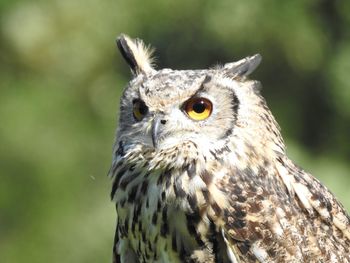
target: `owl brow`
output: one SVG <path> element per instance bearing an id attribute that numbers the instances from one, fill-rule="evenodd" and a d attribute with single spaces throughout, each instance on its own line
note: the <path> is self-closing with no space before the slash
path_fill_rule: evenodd
<path id="1" fill-rule="evenodd" d="M 145 87 L 144 83 L 141 83 L 141 84 L 138 89 L 139 96 L 141 96 L 141 91 L 146 95 L 148 95 L 150 91 L 148 87 Z"/>
<path id="2" fill-rule="evenodd" d="M 211 76 L 207 75 L 206 76 L 203 81 L 200 85 L 198 89 L 189 97 L 193 98 L 191 97 L 196 97 L 199 93 L 203 92 L 204 89 L 205 91 L 206 86 L 205 88 L 205 84 L 210 82 L 212 78 Z"/>
<path id="3" fill-rule="evenodd" d="M 137 92 L 137 97 L 133 99 L 137 99 L 141 100 L 147 105 L 145 101 L 142 98 L 143 95 L 147 95 L 146 96 L 148 95 L 150 91 L 149 88 L 145 87 L 143 83 L 140 83 L 142 84 L 138 87 Z"/>

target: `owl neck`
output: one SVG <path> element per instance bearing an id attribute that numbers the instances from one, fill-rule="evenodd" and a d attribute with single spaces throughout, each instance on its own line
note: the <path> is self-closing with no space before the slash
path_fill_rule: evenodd
<path id="1" fill-rule="evenodd" d="M 213 218 L 218 217 L 217 213 L 223 209 L 226 205 L 225 189 L 219 187 L 227 180 L 232 180 L 236 178 L 240 178 L 240 180 L 249 182 L 255 177 L 263 177 L 270 176 L 261 168 L 269 166 L 271 156 L 265 155 L 266 158 L 258 158 L 259 154 L 255 148 L 248 144 L 244 145 L 247 149 L 243 150 L 243 145 L 225 145 L 219 148 L 213 149 L 199 149 L 199 145 L 189 142 L 184 143 L 183 145 L 157 152 L 150 148 L 139 145 L 126 146 L 121 141 L 115 151 L 115 158 L 113 162 L 110 174 L 114 181 L 111 196 L 114 199 L 117 190 L 127 192 L 137 199 L 142 192 L 148 190 L 143 187 L 152 185 L 158 196 L 168 202 L 174 204 L 183 210 L 193 213 L 200 207 L 207 207 L 209 212 Z"/>

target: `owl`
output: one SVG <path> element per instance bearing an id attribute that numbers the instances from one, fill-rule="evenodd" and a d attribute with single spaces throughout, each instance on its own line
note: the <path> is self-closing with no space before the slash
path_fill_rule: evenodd
<path id="1" fill-rule="evenodd" d="M 119 122 L 113 153 L 113 159 L 109 174 L 112 181 L 111 196 L 116 205 L 117 215 L 115 237 L 113 249 L 113 262 L 156 262 L 161 263 L 194 262 L 198 263 L 277 262 L 350 262 L 350 219 L 344 208 L 329 190 L 310 174 L 294 164 L 287 156 L 280 129 L 260 92 L 260 82 L 248 79 L 248 75 L 254 71 L 261 61 L 261 55 L 254 55 L 235 62 L 203 70 L 189 70 L 155 69 L 152 62 L 151 51 L 141 40 L 134 40 L 122 34 L 117 40 L 117 46 L 131 69 L 133 77 L 124 90 L 120 103 Z"/>

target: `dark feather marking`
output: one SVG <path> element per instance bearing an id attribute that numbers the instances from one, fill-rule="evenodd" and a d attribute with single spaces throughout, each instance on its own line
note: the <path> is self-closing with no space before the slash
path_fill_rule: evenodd
<path id="1" fill-rule="evenodd" d="M 138 252 L 139 254 L 140 252 L 139 257 L 142 255 L 141 246 L 141 239 L 139 239 L 138 242 L 138 250 L 137 248 Z"/>
<path id="2" fill-rule="evenodd" d="M 199 213 L 193 213 L 191 214 L 187 214 L 186 217 L 187 228 L 189 232 L 195 239 L 199 246 L 204 246 L 205 244 L 198 234 L 196 230 L 196 226 L 197 226 L 201 219 Z"/>
<path id="3" fill-rule="evenodd" d="M 216 202 L 213 202 L 211 205 L 211 206 L 214 211 L 216 216 L 219 216 L 221 213 L 221 208 L 219 206 Z"/>
<path id="4" fill-rule="evenodd" d="M 157 203 L 157 211 L 160 211 L 162 206 L 160 198 Z"/>
<path id="5" fill-rule="evenodd" d="M 204 198 L 206 202 L 209 202 L 210 200 L 209 195 L 209 191 L 207 189 L 203 189 L 202 192 Z"/>
<path id="6" fill-rule="evenodd" d="M 138 189 L 138 185 L 134 185 L 129 192 L 128 201 L 127 199 L 128 203 L 133 203 L 133 201 L 135 201 L 136 194 Z"/>
<path id="7" fill-rule="evenodd" d="M 154 240 L 155 245 L 158 241 L 159 236 L 160 235 L 156 234 Z"/>
<path id="8" fill-rule="evenodd" d="M 130 174 L 124 178 L 120 181 L 119 186 L 122 190 L 125 190 L 129 183 L 139 176 L 139 174 Z M 122 172 L 124 173 L 126 169 L 123 169 L 122 171 L 118 173 L 118 175 L 122 173 Z"/>
<path id="9" fill-rule="evenodd" d="M 208 151 L 213 155 L 213 156 L 217 161 L 218 159 L 218 158 L 215 152 L 211 150 Z"/>
<path id="10" fill-rule="evenodd" d="M 189 195 L 187 196 L 187 200 L 189 204 L 192 211 L 195 212 L 198 210 L 198 203 L 197 198 L 195 194 L 191 195 Z"/>
<path id="11" fill-rule="evenodd" d="M 232 135 L 234 129 L 235 123 L 237 119 L 238 111 L 240 102 L 234 91 L 230 90 L 231 96 L 231 107 L 233 112 L 234 122 L 230 125 L 233 125 L 228 129 L 226 131 L 222 137 L 220 139 L 226 138 Z"/>
<path id="12" fill-rule="evenodd" d="M 235 185 L 232 191 L 233 194 L 237 195 L 237 196 L 242 194 L 242 189 L 237 185 Z"/>
<path id="13" fill-rule="evenodd" d="M 181 186 L 177 185 L 177 183 L 174 183 L 173 186 L 174 192 L 177 198 L 184 198 L 186 196 L 186 192 L 184 190 Z"/>
<path id="14" fill-rule="evenodd" d="M 169 229 L 167 215 L 167 211 L 168 207 L 166 206 L 165 205 L 162 211 L 162 223 L 160 231 L 161 236 L 165 237 L 169 232 Z"/>
<path id="15" fill-rule="evenodd" d="M 141 209 L 141 205 L 136 206 L 135 204 L 134 207 L 134 208 L 132 220 L 132 225 L 131 230 L 135 238 L 136 238 L 136 225 L 138 222 L 139 217 L 139 213 Z"/>
<path id="16" fill-rule="evenodd" d="M 243 203 L 247 200 L 245 196 L 241 195 L 238 195 L 237 197 L 237 201 Z"/>
<path id="17" fill-rule="evenodd" d="M 142 239 L 142 240 L 145 244 L 146 242 L 146 234 L 143 228 L 141 233 Z M 141 221 L 140 220 L 140 222 L 141 222 Z"/>
<path id="18" fill-rule="evenodd" d="M 215 150 L 215 152 L 217 155 L 221 155 L 223 154 L 231 151 L 229 147 L 226 145 L 223 147 Z"/>
<path id="19" fill-rule="evenodd" d="M 177 251 L 177 242 L 176 233 L 175 230 L 172 234 L 172 249 L 175 251 Z"/>
<path id="20" fill-rule="evenodd" d="M 118 228 L 119 224 L 117 224 L 115 232 L 114 240 L 113 245 L 114 243 L 113 248 L 113 263 L 121 263 L 120 255 L 118 255 L 117 250 L 117 246 L 119 239 L 119 235 L 118 230 L 119 232 Z"/>
<path id="21" fill-rule="evenodd" d="M 119 143 L 119 146 L 116 152 L 114 153 L 117 155 L 123 157 L 125 154 L 124 150 L 123 143 L 121 140 Z"/>
<path id="22" fill-rule="evenodd" d="M 245 241 L 243 242 L 239 242 L 237 245 L 237 246 L 243 255 L 247 254 L 248 253 L 250 249 L 250 245 L 249 241 Z"/>
<path id="23" fill-rule="evenodd" d="M 213 253 L 215 258 L 215 262 L 219 262 L 219 249 L 218 238 L 216 234 L 216 227 L 214 222 L 210 221 L 210 227 L 209 225 L 210 230 L 208 234 L 209 234 L 208 239 L 209 241 L 212 245 L 212 253 Z"/>
<path id="24" fill-rule="evenodd" d="M 163 183 L 164 177 L 164 173 L 161 173 L 159 176 L 157 181 L 157 185 L 161 185 Z"/>
<path id="25" fill-rule="evenodd" d="M 191 98 L 196 97 L 200 97 L 200 93 L 204 91 L 205 91 L 205 88 L 206 90 L 205 84 L 209 83 L 211 81 L 212 77 L 208 75 L 207 74 L 204 80 L 199 87 L 194 93 L 191 97 Z"/>
<path id="26" fill-rule="evenodd" d="M 157 249 L 156 251 L 155 249 L 153 259 L 156 260 L 158 259 Z"/>
<path id="27" fill-rule="evenodd" d="M 167 175 L 165 185 L 166 189 L 168 189 L 170 187 L 171 183 L 171 178 L 172 177 L 168 176 Z"/>
<path id="28" fill-rule="evenodd" d="M 196 174 L 196 166 L 195 162 L 190 163 L 192 164 L 187 164 L 185 168 L 183 169 L 186 170 L 189 177 L 189 178 L 193 178 Z"/>
<path id="29" fill-rule="evenodd" d="M 133 234 L 136 239 L 136 235 L 135 231 L 137 220 L 136 222 L 136 217 L 135 215 L 132 219 L 131 231 Z"/>
<path id="30" fill-rule="evenodd" d="M 268 255 L 272 258 L 275 258 L 277 254 L 277 253 L 276 249 L 272 248 L 271 248 L 267 250 Z"/>
<path id="31" fill-rule="evenodd" d="M 128 234 L 129 222 L 129 217 L 127 216 L 124 221 L 124 226 L 123 226 L 125 229 L 126 234 Z"/>
<path id="32" fill-rule="evenodd" d="M 235 218 L 240 218 L 240 219 L 244 218 L 247 214 L 246 212 L 241 209 L 238 209 L 233 212 L 233 216 L 237 217 Z"/>
<path id="33" fill-rule="evenodd" d="M 123 160 L 119 160 L 112 168 L 111 166 L 112 172 L 110 173 L 110 170 L 108 174 L 112 174 L 113 176 L 119 168 L 123 165 L 124 165 L 124 161 Z"/>
<path id="34" fill-rule="evenodd" d="M 236 228 L 240 229 L 246 226 L 246 224 L 245 220 L 240 219 L 236 218 L 233 222 L 234 223 L 230 224 L 233 228 L 238 229 Z"/>
<path id="35" fill-rule="evenodd" d="M 111 198 L 113 198 L 119 186 L 120 178 L 121 180 L 122 175 L 126 172 L 127 168 L 126 167 L 124 168 L 115 175 L 115 179 L 113 183 L 111 194 L 110 193 Z M 125 186 L 124 188 L 120 187 L 124 190 L 125 190 Z"/>
<path id="36" fill-rule="evenodd" d="M 152 224 L 155 225 L 157 224 L 158 214 L 158 213 L 159 212 L 155 211 L 152 217 Z"/>
<path id="37" fill-rule="evenodd" d="M 132 164 L 129 168 L 129 171 L 132 171 L 130 172 L 134 171 L 134 170 L 136 166 L 136 164 Z"/>
<path id="38" fill-rule="evenodd" d="M 148 189 L 148 180 L 144 180 L 141 187 L 141 192 L 144 196 L 145 195 Z"/>
<path id="39" fill-rule="evenodd" d="M 210 75 L 206 75 L 206 76 L 202 84 L 202 85 L 206 84 L 210 82 L 212 78 Z"/>
<path id="40" fill-rule="evenodd" d="M 147 241 L 149 251 L 152 251 L 153 249 L 152 245 L 149 239 L 148 242 Z"/>
<path id="41" fill-rule="evenodd" d="M 201 173 L 201 177 L 205 184 L 208 185 L 212 182 L 212 178 L 213 178 L 212 174 L 210 173 L 206 170 L 205 170 Z"/>
<path id="42" fill-rule="evenodd" d="M 124 198 L 119 202 L 121 203 L 119 203 L 122 208 L 124 207 L 126 202 L 126 198 Z"/>
<path id="43" fill-rule="evenodd" d="M 182 242 L 180 242 L 180 249 L 179 256 L 182 262 L 188 262 L 188 260 L 186 260 L 186 255 L 187 257 L 185 248 L 184 246 L 184 243 Z"/>

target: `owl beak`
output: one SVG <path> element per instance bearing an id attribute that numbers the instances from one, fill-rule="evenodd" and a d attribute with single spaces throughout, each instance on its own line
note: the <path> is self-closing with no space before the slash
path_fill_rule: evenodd
<path id="1" fill-rule="evenodd" d="M 151 133 L 153 146 L 155 148 L 157 148 L 158 142 L 158 136 L 160 128 L 160 120 L 159 118 L 155 118 L 153 121 L 152 126 L 152 135 Z"/>
<path id="2" fill-rule="evenodd" d="M 164 139 L 164 131 L 167 120 L 163 114 L 159 114 L 161 115 L 156 115 L 153 120 L 152 125 L 151 133 L 153 146 L 155 149 L 159 147 L 159 144 L 162 139 Z"/>

